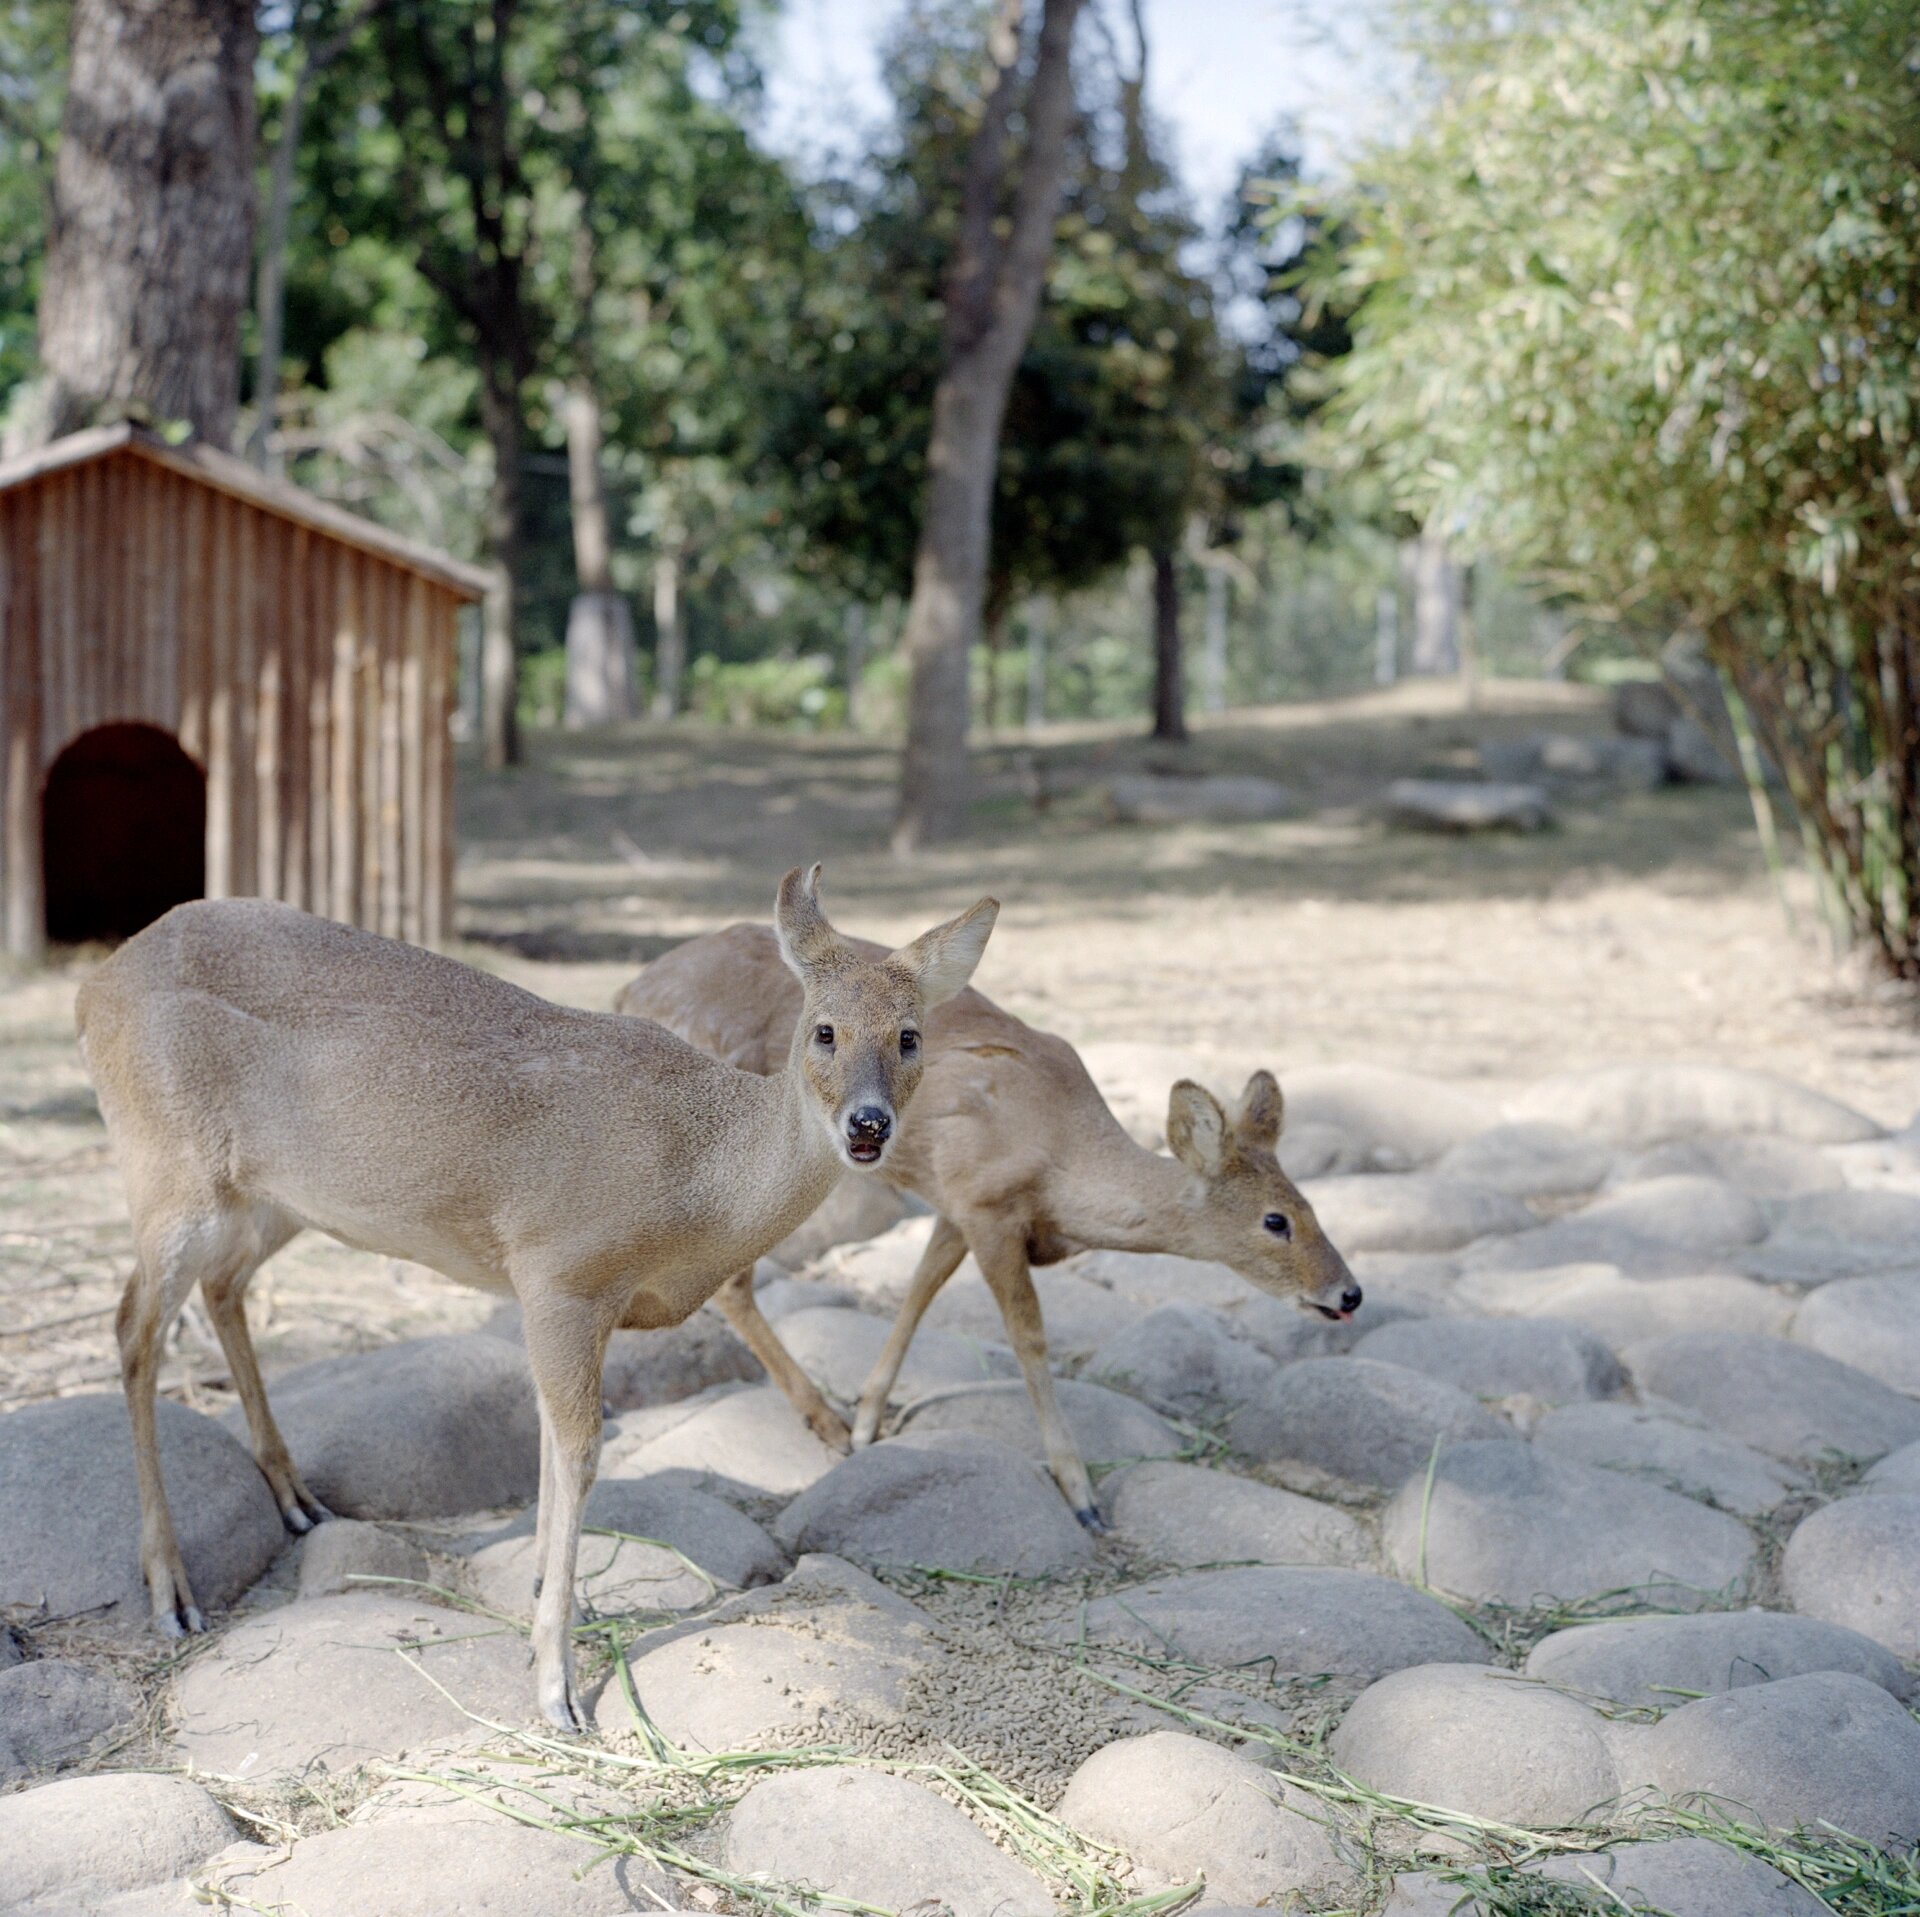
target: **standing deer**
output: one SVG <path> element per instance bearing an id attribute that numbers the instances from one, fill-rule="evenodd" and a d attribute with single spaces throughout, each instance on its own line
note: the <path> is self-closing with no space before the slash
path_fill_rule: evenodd
<path id="1" fill-rule="evenodd" d="M 994 1294 L 1034 1405 L 1053 1477 L 1084 1526 L 1103 1530 L 1087 1471 L 1058 1406 L 1031 1269 L 1089 1248 L 1170 1253 L 1227 1264 L 1257 1288 L 1334 1319 L 1350 1318 L 1363 1299 L 1360 1287 L 1274 1154 L 1284 1117 L 1281 1093 L 1271 1073 L 1255 1072 L 1231 1118 L 1207 1090 L 1184 1079 L 1172 1087 L 1167 1132 L 1172 1158 L 1144 1149 L 1127 1136 L 1069 1043 L 1030 1027 L 971 988 L 950 1000 L 926 1025 L 926 1078 L 918 1102 L 880 1176 L 928 1201 L 936 1224 L 885 1347 L 863 1389 L 850 1439 L 856 1447 L 872 1442 L 918 1322 L 969 1250 Z M 742 924 L 684 943 L 648 965 L 617 997 L 616 1011 L 656 1021 L 736 1066 L 773 1071 L 799 1002 L 769 927 Z M 848 1428 L 781 1344 L 754 1301 L 749 1269 L 722 1287 L 716 1303 L 817 1434 L 845 1445 Z M 864 956 L 881 949 L 850 941 Z"/>
<path id="2" fill-rule="evenodd" d="M 448 959 L 263 901 L 202 902 L 179 907 L 125 945 L 80 991 L 80 1040 L 128 1191 L 137 1258 L 116 1319 L 142 1510 L 141 1555 L 157 1627 L 171 1636 L 204 1629 L 180 1556 L 155 1447 L 154 1394 L 159 1341 L 197 1281 L 225 1351 L 259 1465 L 295 1533 L 328 1514 L 302 1482 L 270 1411 L 244 1312 L 244 1290 L 259 1264 L 305 1227 L 518 1298 L 540 1411 L 539 1594 L 531 1633 L 540 1708 L 561 1729 L 580 1725 L 571 1669 L 572 1605 L 582 1506 L 597 1467 L 603 1353 L 616 1324 L 660 1327 L 684 1321 L 728 1277 L 805 1221 L 846 1168 L 882 1169 L 894 1147 L 894 1123 L 923 1075 L 920 1034 L 928 1011 L 966 986 L 998 913 L 990 899 L 896 952 L 853 947 L 833 930 L 818 904 L 818 867 L 782 880 L 773 936 L 797 986 L 784 1066 L 763 1077 L 719 1062 L 654 1024 L 561 1008 Z"/>

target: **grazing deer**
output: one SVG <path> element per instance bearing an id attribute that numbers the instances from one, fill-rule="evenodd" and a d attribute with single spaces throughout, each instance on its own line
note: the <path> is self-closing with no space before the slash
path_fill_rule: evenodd
<path id="1" fill-rule="evenodd" d="M 1068 1042 L 1036 1030 L 970 988 L 952 999 L 926 1024 L 926 1077 L 915 1109 L 879 1176 L 927 1200 L 938 1217 L 886 1345 L 863 1389 L 850 1439 L 855 1446 L 871 1443 L 917 1325 L 939 1290 L 971 1250 L 994 1295 L 1035 1408 L 1053 1475 L 1083 1525 L 1102 1529 L 1089 1478 L 1057 1404 L 1031 1268 L 1091 1248 L 1170 1253 L 1227 1264 L 1257 1288 L 1335 1319 L 1349 1318 L 1362 1301 L 1361 1289 L 1274 1154 L 1284 1115 L 1280 1090 L 1270 1073 L 1256 1071 L 1231 1117 L 1204 1088 L 1185 1080 L 1172 1087 L 1167 1132 L 1172 1158 L 1142 1148 L 1127 1135 Z M 687 942 L 653 962 L 617 997 L 616 1011 L 657 1021 L 738 1067 L 774 1071 L 800 1002 L 769 927 L 742 924 Z M 846 1442 L 848 1428 L 783 1347 L 755 1304 L 749 1270 L 723 1286 L 716 1301 L 782 1390 L 822 1436 Z"/>
<path id="2" fill-rule="evenodd" d="M 894 953 L 842 941 L 818 905 L 818 867 L 789 873 L 778 890 L 776 948 L 797 983 L 785 1065 L 765 1076 L 734 1069 L 653 1024 L 560 1008 L 452 960 L 263 901 L 200 902 L 179 907 L 125 945 L 81 988 L 80 1040 L 129 1194 L 137 1259 L 117 1319 L 142 1511 L 141 1557 L 157 1626 L 171 1636 L 204 1629 L 180 1557 L 155 1447 L 154 1400 L 158 1342 L 197 1281 L 227 1356 L 260 1466 L 292 1531 L 328 1515 L 302 1481 L 271 1415 L 246 1321 L 243 1292 L 258 1265 L 304 1227 L 518 1297 L 540 1410 L 539 1593 L 531 1635 L 541 1710 L 562 1729 L 580 1724 L 571 1671 L 572 1602 L 582 1506 L 598 1463 L 602 1358 L 615 1325 L 667 1326 L 688 1318 L 724 1280 L 806 1220 L 846 1167 L 885 1168 L 897 1118 L 922 1077 L 924 1017 L 968 982 L 998 912 L 992 899 Z"/>

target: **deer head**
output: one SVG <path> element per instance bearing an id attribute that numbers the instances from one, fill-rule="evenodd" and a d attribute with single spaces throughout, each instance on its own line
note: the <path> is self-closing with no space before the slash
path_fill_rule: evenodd
<path id="1" fill-rule="evenodd" d="M 792 1057 L 809 1094 L 811 1104 L 849 1168 L 872 1171 L 882 1164 L 895 1132 L 896 1120 L 922 1078 L 922 1027 L 926 1012 L 965 989 L 997 918 L 998 902 L 990 898 L 878 961 L 862 958 L 837 935 L 819 905 L 819 864 L 787 873 L 779 889 L 774 920 L 783 959 L 802 983 L 803 1001 Z"/>

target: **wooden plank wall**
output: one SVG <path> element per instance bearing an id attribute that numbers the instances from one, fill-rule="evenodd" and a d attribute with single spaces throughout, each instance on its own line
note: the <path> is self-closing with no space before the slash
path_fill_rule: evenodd
<path id="1" fill-rule="evenodd" d="M 172 732 L 208 775 L 207 894 L 270 897 L 416 943 L 443 944 L 451 930 L 452 761 L 447 730 L 454 690 L 458 595 L 434 581 L 126 452 L 45 476 L 0 497 L 0 792 L 5 808 L 0 874 L 9 949 L 37 951 L 41 929 L 39 791 L 54 757 L 81 732 L 106 723 L 142 721 Z"/>

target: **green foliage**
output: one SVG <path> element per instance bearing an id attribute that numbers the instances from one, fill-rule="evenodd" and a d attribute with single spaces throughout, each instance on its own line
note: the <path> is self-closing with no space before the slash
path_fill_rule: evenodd
<path id="1" fill-rule="evenodd" d="M 64 97 L 67 10 L 46 0 L 0 0 L 0 416 L 37 365 L 36 307 L 55 141 Z"/>
<path id="2" fill-rule="evenodd" d="M 1656 632 L 1694 625 L 1746 695 L 1854 931 L 1904 974 L 1920 976 L 1920 595 L 1912 501 L 1920 486 L 1915 425 L 1920 318 L 1920 20 L 1898 0 L 1439 0 L 1407 16 L 1407 34 L 1431 81 L 1432 111 L 1408 140 L 1369 157 L 1348 212 L 1356 236 L 1329 283 L 1359 310 L 1337 431 L 1369 450 L 1410 512 L 1443 514 L 1601 616 Z"/>
<path id="3" fill-rule="evenodd" d="M 807 730 L 827 729 L 844 724 L 846 713 L 845 693 L 834 684 L 834 661 L 822 655 L 767 658 L 745 663 L 724 664 L 708 653 L 695 660 L 689 674 L 688 709 L 704 719 L 737 727 L 770 726 Z"/>

